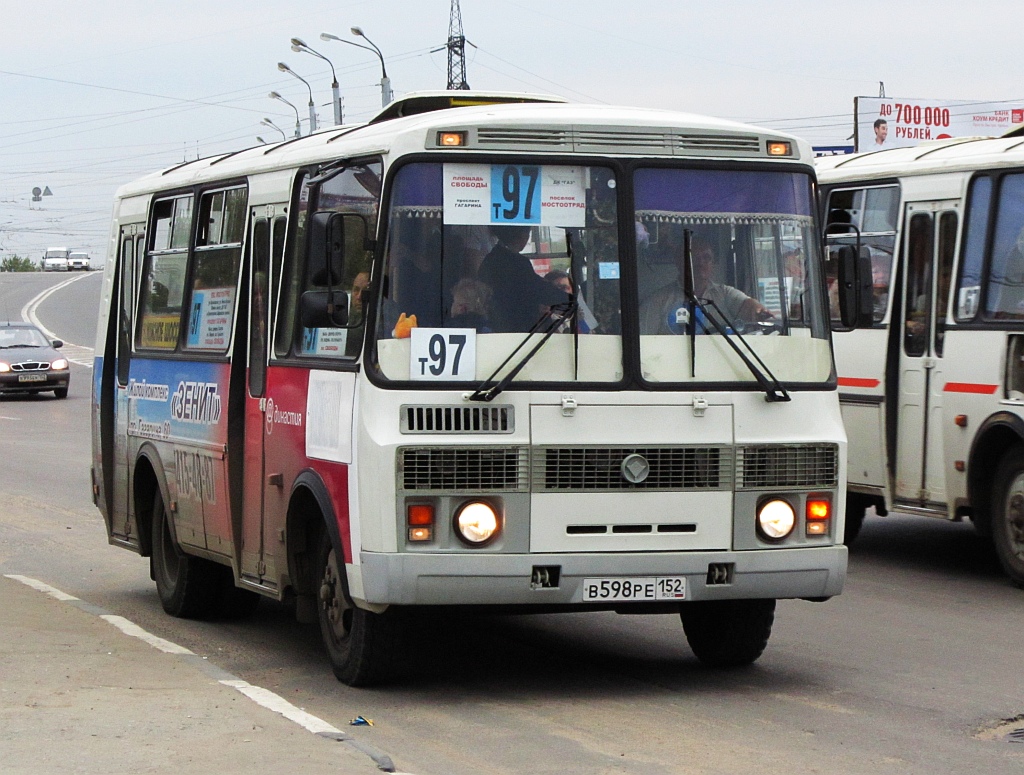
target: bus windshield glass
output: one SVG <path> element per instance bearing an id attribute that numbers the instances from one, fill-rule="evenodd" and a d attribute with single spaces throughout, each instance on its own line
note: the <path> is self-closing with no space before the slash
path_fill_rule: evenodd
<path id="1" fill-rule="evenodd" d="M 616 179 L 608 168 L 543 164 L 413 163 L 399 169 L 392 188 L 385 267 L 377 323 L 377 362 L 381 375 L 392 380 L 478 381 L 494 373 L 499 380 L 505 372 L 500 367 L 533 330 L 538 338 L 551 328 L 553 334 L 516 375 L 516 381 L 616 382 L 622 379 L 622 360 Z M 569 298 L 576 299 L 576 313 L 571 319 L 559 320 Z"/>
<path id="2" fill-rule="evenodd" d="M 390 202 L 385 263 L 376 324 L 376 366 L 385 379 L 439 382 L 497 380 L 517 368 L 513 382 L 616 383 L 623 380 L 622 310 L 636 310 L 642 378 L 651 383 L 756 383 L 758 378 L 724 337 L 742 336 L 767 371 L 783 382 L 823 382 L 831 376 L 826 304 L 821 284 L 811 180 L 807 174 L 787 171 L 720 170 L 641 167 L 634 172 L 634 224 L 627 231 L 635 239 L 638 298 L 624 305 L 619 280 L 630 253 L 619 241 L 619 186 L 611 168 L 541 164 L 417 163 L 404 165 L 395 175 Z M 683 244 L 689 231 L 696 310 L 683 292 Z M 535 342 L 524 342 L 532 330 L 538 339 L 552 327 L 553 334 L 523 363 L 519 355 L 533 352 Z M 551 322 L 570 298 L 577 303 L 570 320 Z M 702 309 L 708 309 L 716 321 L 704 321 Z"/>
<path id="3" fill-rule="evenodd" d="M 829 377 L 831 367 L 819 271 L 819 250 L 814 225 L 811 179 L 803 173 L 769 171 L 641 168 L 634 175 L 640 349 L 643 378 L 649 382 L 749 381 L 755 378 L 723 336 L 740 336 L 780 381 L 822 381 Z"/>

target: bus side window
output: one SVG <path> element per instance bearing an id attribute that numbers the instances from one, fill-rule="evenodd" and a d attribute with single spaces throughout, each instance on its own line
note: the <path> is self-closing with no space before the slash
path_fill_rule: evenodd
<path id="1" fill-rule="evenodd" d="M 153 204 L 152 223 L 152 241 L 146 257 L 141 294 L 139 325 L 136 331 L 137 345 L 144 349 L 173 350 L 177 346 L 184 291 L 193 199 L 191 194 L 157 201 Z"/>
<path id="2" fill-rule="evenodd" d="M 359 215 L 366 221 L 367 235 L 375 235 L 380 201 L 382 168 L 379 160 L 352 165 L 340 173 L 325 180 L 313 194 L 316 213 L 325 211 Z M 299 328 L 298 351 L 301 355 L 334 358 L 350 358 L 359 356 L 365 325 L 352 328 Z M 361 292 L 369 283 L 372 252 L 364 248 L 363 237 L 352 230 L 346 233 L 346 240 L 350 241 L 345 250 L 348 260 L 344 268 L 344 273 L 335 289 L 348 295 L 350 326 L 362 322 Z M 302 284 L 292 290 L 295 295 L 289 299 L 288 310 L 294 319 L 297 304 L 296 300 L 307 290 L 326 290 L 325 277 L 312 277 L 308 271 L 302 271 Z M 300 243 L 301 249 L 305 250 L 306 246 Z"/>
<path id="3" fill-rule="evenodd" d="M 985 306 L 987 318 L 999 320 L 1024 320 L 1024 174 L 1011 174 L 1003 177 L 1000 182 L 998 201 L 998 210 L 992 242 L 991 257 Z"/>
<path id="4" fill-rule="evenodd" d="M 222 353 L 226 351 L 230 338 L 235 311 L 236 294 L 244 228 L 247 190 L 243 187 L 204 193 L 200 204 L 185 343 L 188 349 Z"/>
<path id="5" fill-rule="evenodd" d="M 992 179 L 986 175 L 974 179 L 971 183 L 968 196 L 969 203 L 965 222 L 955 316 L 958 322 L 974 320 L 979 308 L 982 269 L 989 217 L 992 191 Z"/>

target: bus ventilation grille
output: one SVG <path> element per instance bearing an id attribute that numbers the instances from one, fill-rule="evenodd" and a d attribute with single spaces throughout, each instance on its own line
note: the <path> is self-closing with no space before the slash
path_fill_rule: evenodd
<path id="1" fill-rule="evenodd" d="M 455 491 L 462 492 L 485 491 L 526 491 L 528 487 L 528 450 L 524 447 L 480 447 L 468 448 L 435 447 L 431 448 L 404 448 L 399 451 L 399 479 L 405 491 Z"/>
<path id="2" fill-rule="evenodd" d="M 591 491 L 654 490 L 674 491 L 731 489 L 732 458 L 731 449 L 727 447 L 664 447 L 616 448 L 542 448 L 535 451 L 532 469 L 534 491 Z M 624 472 L 624 461 L 632 456 L 641 457 L 642 478 L 635 475 L 629 481 Z"/>
<path id="3" fill-rule="evenodd" d="M 830 444 L 815 445 L 772 445 L 742 446 L 737 448 L 736 474 L 738 489 L 769 489 L 790 487 L 809 488 L 828 488 L 837 486 L 838 470 L 838 446 Z"/>
<path id="4" fill-rule="evenodd" d="M 575 127 L 569 130 L 541 127 L 481 127 L 476 134 L 476 146 L 482 148 L 530 147 L 581 152 L 655 153 L 661 155 L 697 155 L 766 156 L 766 147 L 757 135 L 695 134 L 681 132 L 673 128 L 638 130 L 623 128 L 604 129 L 585 127 Z"/>
<path id="5" fill-rule="evenodd" d="M 404 405 L 400 411 L 400 429 L 403 434 L 505 434 L 514 432 L 514 406 L 428 406 Z"/>

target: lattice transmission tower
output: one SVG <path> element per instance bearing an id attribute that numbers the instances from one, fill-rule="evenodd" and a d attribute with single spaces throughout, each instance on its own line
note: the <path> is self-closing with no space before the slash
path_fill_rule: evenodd
<path id="1" fill-rule="evenodd" d="M 448 52 L 448 77 L 447 90 L 466 90 L 470 88 L 466 78 L 465 49 L 466 40 L 463 32 L 459 0 L 452 0 L 447 48 Z"/>

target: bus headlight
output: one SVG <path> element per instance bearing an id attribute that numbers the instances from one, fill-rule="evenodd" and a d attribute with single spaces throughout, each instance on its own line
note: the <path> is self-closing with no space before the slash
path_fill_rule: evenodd
<path id="1" fill-rule="evenodd" d="M 486 544 L 499 533 L 500 525 L 498 514 L 490 504 L 478 501 L 474 501 L 463 505 L 455 515 L 455 526 L 458 536 L 470 545 L 478 546 Z"/>
<path id="2" fill-rule="evenodd" d="M 771 540 L 779 540 L 786 537 L 793 531 L 796 521 L 795 511 L 791 504 L 784 500 L 776 498 L 764 502 L 759 508 L 757 514 L 758 528 L 763 536 Z"/>

